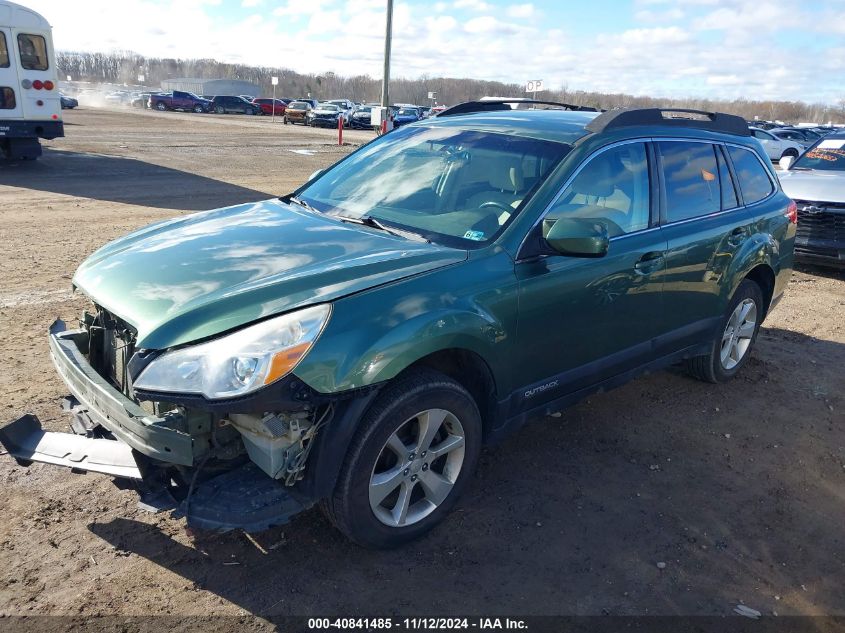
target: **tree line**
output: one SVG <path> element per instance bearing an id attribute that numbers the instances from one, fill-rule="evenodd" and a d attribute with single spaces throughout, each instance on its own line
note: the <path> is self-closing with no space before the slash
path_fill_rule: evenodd
<path id="1" fill-rule="evenodd" d="M 211 59 L 177 59 L 148 57 L 131 52 L 89 53 L 64 51 L 57 54 L 60 77 L 69 76 L 75 81 L 137 85 L 139 74 L 144 76 L 143 84 L 155 90 L 164 79 L 183 77 L 245 80 L 262 87 L 265 97 L 272 93 L 271 76 L 279 77 L 276 96 L 290 98 L 311 97 L 316 99 L 345 98 L 363 102 L 379 101 L 381 92 L 381 81 L 365 75 L 344 76 L 331 72 L 316 74 L 300 73 L 290 69 L 227 63 Z M 834 104 L 810 104 L 798 101 L 758 101 L 745 99 L 725 100 L 694 98 L 677 99 L 571 90 L 565 86 L 559 90 L 548 90 L 537 95 L 541 99 L 606 109 L 621 107 L 673 107 L 734 113 L 750 120 L 755 118 L 793 122 L 824 122 L 845 123 L 845 98 Z M 400 78 L 390 79 L 390 95 L 393 103 L 431 104 L 427 93 L 436 92 L 437 102 L 448 105 L 476 99 L 482 96 L 525 96 L 523 85 L 474 79 L 423 76 L 416 79 Z"/>

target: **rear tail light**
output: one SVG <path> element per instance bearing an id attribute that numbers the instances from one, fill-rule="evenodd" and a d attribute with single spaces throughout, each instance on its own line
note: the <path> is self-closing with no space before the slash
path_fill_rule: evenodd
<path id="1" fill-rule="evenodd" d="M 798 210 L 796 202 L 791 200 L 787 208 L 785 215 L 788 219 L 790 223 L 794 224 L 798 224 Z"/>
<path id="2" fill-rule="evenodd" d="M 54 86 L 54 83 L 50 80 L 48 80 L 43 83 L 44 90 L 53 90 Z"/>
<path id="3" fill-rule="evenodd" d="M 37 79 L 32 82 L 32 88 L 36 90 L 40 90 L 45 87 L 44 86 L 43 82 Z"/>

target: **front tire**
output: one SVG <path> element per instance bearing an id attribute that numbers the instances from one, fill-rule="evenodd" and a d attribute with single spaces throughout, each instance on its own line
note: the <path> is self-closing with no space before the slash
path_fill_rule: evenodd
<path id="1" fill-rule="evenodd" d="M 482 425 L 477 405 L 469 393 L 458 383 L 441 373 L 428 369 L 417 369 L 401 377 L 383 391 L 361 421 L 357 433 L 350 446 L 334 493 L 321 504 L 325 513 L 336 527 L 355 543 L 370 548 L 389 548 L 399 546 L 423 535 L 440 522 L 452 508 L 474 472 L 480 452 Z"/>
<path id="2" fill-rule="evenodd" d="M 215 109 L 216 114 L 220 115 L 225 114 L 225 109 L 221 106 L 217 106 Z"/>
<path id="3" fill-rule="evenodd" d="M 707 382 L 716 383 L 726 382 L 734 377 L 747 362 L 759 331 L 764 313 L 763 294 L 758 284 L 745 278 L 740 284 L 730 302 L 708 354 L 689 359 L 685 363 L 687 372 L 694 377 Z"/>
<path id="4" fill-rule="evenodd" d="M 193 109 L 194 112 L 200 114 L 198 113 L 203 113 L 204 110 L 202 106 L 200 105 L 195 105 Z"/>

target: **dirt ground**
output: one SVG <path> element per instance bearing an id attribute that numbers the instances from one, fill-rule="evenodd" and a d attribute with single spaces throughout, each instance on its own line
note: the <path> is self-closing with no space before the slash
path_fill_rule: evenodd
<path id="1" fill-rule="evenodd" d="M 428 537 L 398 551 L 371 552 L 347 543 L 316 510 L 306 513 L 287 526 L 247 538 L 241 533 L 191 537 L 178 520 L 137 510 L 135 494 L 117 489 L 105 476 L 76 475 L 48 466 L 21 467 L 0 456 L 0 614 L 255 614 L 260 615 L 363 614 L 626 614 L 729 615 L 740 602 L 765 614 L 845 614 L 845 276 L 809 267 L 796 272 L 783 301 L 766 322 L 749 365 L 734 383 L 718 386 L 696 382 L 675 371 L 656 373 L 528 426 L 502 444 L 485 449 L 477 475 L 458 509 Z M 54 318 L 74 319 L 86 302 L 70 294 L 70 277 L 80 261 L 101 244 L 139 226 L 174 215 L 282 194 L 350 150 L 336 147 L 336 132 L 274 125 L 264 118 L 145 112 L 80 110 L 66 113 L 66 138 L 47 143 L 42 161 L 0 167 L 0 420 L 35 412 L 50 431 L 68 429 L 58 401 L 66 393 L 49 360 L 45 331 Z M 372 138 L 369 132 L 347 132 L 346 140 L 360 144 Z"/>

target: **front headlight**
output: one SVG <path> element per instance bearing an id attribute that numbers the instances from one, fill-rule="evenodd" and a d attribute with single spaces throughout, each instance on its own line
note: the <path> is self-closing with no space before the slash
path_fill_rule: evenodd
<path id="1" fill-rule="evenodd" d="M 322 331 L 330 315 L 330 304 L 322 304 L 270 319 L 208 342 L 169 351 L 152 361 L 142 372 L 133 385 L 137 388 L 157 392 L 202 394 L 210 399 L 230 398 L 250 393 L 287 375 L 307 353 Z"/>

